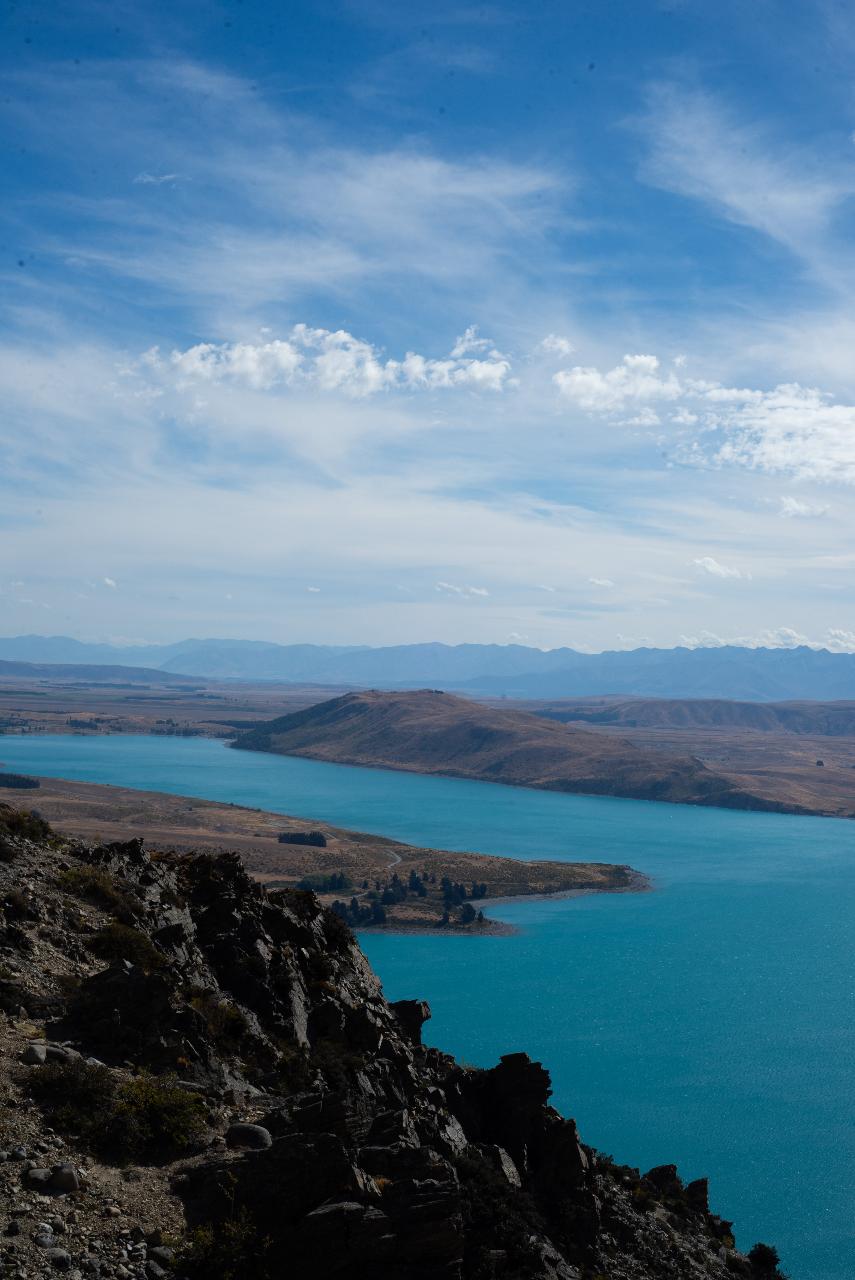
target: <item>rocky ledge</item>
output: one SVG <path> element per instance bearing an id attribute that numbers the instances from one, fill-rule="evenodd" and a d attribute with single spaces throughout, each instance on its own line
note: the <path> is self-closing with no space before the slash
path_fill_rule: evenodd
<path id="1" fill-rule="evenodd" d="M 551 1107 L 549 1073 L 522 1053 L 507 1054 L 492 1070 L 469 1069 L 420 1041 L 428 1006 L 415 999 L 390 1004 L 345 923 L 307 891 L 266 892 L 247 877 L 236 856 L 147 854 L 139 840 L 96 848 L 58 838 L 38 819 L 0 805 L 0 1006 L 3 1010 L 0 1150 L 0 1266 L 3 1275 L 26 1280 L 57 1270 L 73 1276 L 255 1280 L 341 1277 L 350 1280 L 634 1280 L 780 1276 L 774 1249 L 758 1244 L 747 1256 L 735 1250 L 730 1224 L 709 1211 L 705 1179 L 684 1185 L 673 1165 L 641 1172 L 616 1164 L 580 1141 L 575 1124 Z"/>

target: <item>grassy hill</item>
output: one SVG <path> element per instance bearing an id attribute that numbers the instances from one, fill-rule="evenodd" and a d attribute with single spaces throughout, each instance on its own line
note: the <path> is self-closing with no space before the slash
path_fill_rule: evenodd
<path id="1" fill-rule="evenodd" d="M 438 691 L 422 690 L 413 692 L 362 692 L 347 694 L 259 726 L 237 738 L 236 747 L 336 762 L 461 777 L 569 792 L 783 811 L 795 807 L 754 795 L 691 756 L 638 747 L 625 740 L 554 722 L 522 711 L 486 706 Z"/>

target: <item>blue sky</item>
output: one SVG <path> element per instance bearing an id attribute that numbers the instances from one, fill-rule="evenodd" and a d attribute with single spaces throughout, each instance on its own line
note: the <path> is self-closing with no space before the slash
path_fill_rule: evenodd
<path id="1" fill-rule="evenodd" d="M 855 23 L 846 4 L 673 0 L 578 4 L 204 3 L 19 3 L 4 17 L 3 174 L 0 334 L 0 631 L 170 641 L 191 634 L 322 642 L 493 641 L 597 648 L 726 641 L 855 647 L 852 484 L 855 480 L 855 102 L 851 76 Z"/>

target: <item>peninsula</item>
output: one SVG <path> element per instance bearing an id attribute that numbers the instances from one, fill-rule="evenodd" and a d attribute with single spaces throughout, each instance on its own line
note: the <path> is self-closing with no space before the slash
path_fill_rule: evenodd
<path id="1" fill-rule="evenodd" d="M 183 853 L 199 849 L 213 854 L 236 853 L 251 876 L 269 888 L 304 888 L 314 890 L 324 904 L 336 908 L 354 928 L 392 932 L 435 931 L 474 934 L 509 932 L 509 927 L 490 919 L 490 906 L 496 899 L 646 889 L 648 880 L 628 866 L 588 861 L 522 860 L 477 852 L 465 853 L 417 847 L 380 836 L 346 830 L 327 823 L 195 798 L 105 785 L 41 778 L 35 789 L 3 791 L 3 797 L 18 809 L 35 809 L 64 834 L 103 844 L 118 839 L 129 829 L 142 836 L 153 851 Z"/>
<path id="2" fill-rule="evenodd" d="M 779 812 L 806 812 L 800 805 L 766 795 L 742 785 L 741 780 L 716 771 L 688 753 L 633 745 L 629 740 L 499 705 L 486 705 L 435 690 L 389 692 L 372 690 L 347 694 L 266 722 L 238 735 L 232 746 L 320 760 L 472 779 L 567 792 Z"/>

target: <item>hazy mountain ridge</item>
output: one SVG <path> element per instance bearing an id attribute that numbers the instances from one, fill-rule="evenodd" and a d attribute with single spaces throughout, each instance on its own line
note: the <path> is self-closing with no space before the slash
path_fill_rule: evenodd
<path id="1" fill-rule="evenodd" d="M 147 667 L 115 665 L 106 663 L 99 664 L 77 663 L 35 663 L 20 661 L 9 661 L 0 659 L 0 677 L 20 677 L 31 680 L 59 680 L 82 681 L 97 683 L 122 683 L 139 684 L 149 682 L 160 684 L 180 684 L 188 678 L 184 675 Z"/>
<path id="2" fill-rule="evenodd" d="M 86 643 L 63 637 L 26 636 L 0 639 L 0 658 L 12 661 L 136 665 L 196 678 L 266 680 L 392 688 L 435 686 L 483 695 L 535 699 L 566 698 L 611 694 L 641 697 L 721 699 L 757 702 L 804 700 L 830 701 L 855 699 L 855 655 L 801 647 L 789 649 L 751 649 L 735 647 L 654 649 L 650 648 L 589 654 L 566 648 L 545 651 L 520 645 L 426 643 L 369 648 L 364 646 L 282 645 L 271 642 L 223 639 L 189 640 L 167 645 L 124 646 Z"/>

